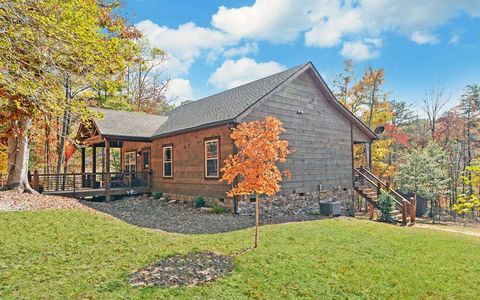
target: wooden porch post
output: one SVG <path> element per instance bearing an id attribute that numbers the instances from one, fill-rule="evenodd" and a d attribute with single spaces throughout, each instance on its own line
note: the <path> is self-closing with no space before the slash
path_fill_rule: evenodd
<path id="1" fill-rule="evenodd" d="M 111 180 L 110 171 L 110 141 L 107 139 L 105 139 L 105 166 L 106 170 L 105 179 L 105 199 L 107 202 L 110 201 L 110 191 L 111 193 L 110 184 L 110 178 Z"/>
<path id="2" fill-rule="evenodd" d="M 91 180 L 92 180 L 91 184 L 91 188 L 95 188 L 96 178 L 96 146 L 94 145 L 92 145 L 92 172 L 93 174 Z"/>
<path id="3" fill-rule="evenodd" d="M 369 171 L 371 171 L 371 144 L 369 143 L 364 143 L 365 147 L 366 165 L 366 169 Z"/>
<path id="4" fill-rule="evenodd" d="M 416 219 L 416 194 L 415 196 L 410 198 L 410 223 L 413 225 L 415 223 Z"/>
<path id="5" fill-rule="evenodd" d="M 85 182 L 86 162 L 86 151 L 85 146 L 81 148 L 81 174 L 81 187 L 83 187 L 85 186 Z"/>

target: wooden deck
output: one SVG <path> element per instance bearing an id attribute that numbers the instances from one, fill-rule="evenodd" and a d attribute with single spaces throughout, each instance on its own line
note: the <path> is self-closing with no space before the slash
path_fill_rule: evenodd
<path id="1" fill-rule="evenodd" d="M 31 182 L 32 187 L 43 194 L 77 198 L 96 197 L 106 197 L 124 195 L 151 193 L 152 187 L 151 172 L 126 172 L 104 173 L 79 173 L 57 174 L 40 174 L 34 172 Z"/>

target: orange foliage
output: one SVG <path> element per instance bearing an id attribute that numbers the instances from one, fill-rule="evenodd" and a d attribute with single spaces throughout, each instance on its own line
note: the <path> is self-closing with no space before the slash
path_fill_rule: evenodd
<path id="1" fill-rule="evenodd" d="M 277 161 L 281 162 L 285 162 L 289 153 L 287 141 L 280 138 L 281 133 L 286 132 L 281 121 L 273 117 L 267 116 L 263 121 L 254 121 L 247 123 L 243 122 L 232 131 L 231 136 L 237 149 L 237 154 L 229 155 L 225 161 L 225 166 L 220 170 L 224 173 L 221 181 L 226 181 L 230 184 L 234 183 L 235 177 L 239 179 L 237 184 L 227 193 L 230 197 L 238 195 L 265 194 L 269 196 L 274 195 L 279 192 L 280 188 L 279 182 L 282 180 L 282 172 L 279 171 L 276 165 Z M 290 177 L 290 173 L 284 170 L 283 175 Z"/>

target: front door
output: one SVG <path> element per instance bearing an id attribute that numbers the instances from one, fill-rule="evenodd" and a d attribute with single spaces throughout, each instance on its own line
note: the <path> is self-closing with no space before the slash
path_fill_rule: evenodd
<path id="1" fill-rule="evenodd" d="M 150 148 L 146 148 L 142 149 L 142 158 L 141 162 L 142 174 L 142 186 L 146 186 L 150 185 L 151 180 L 150 175 L 151 177 L 151 171 L 150 173 L 151 167 L 151 153 Z"/>

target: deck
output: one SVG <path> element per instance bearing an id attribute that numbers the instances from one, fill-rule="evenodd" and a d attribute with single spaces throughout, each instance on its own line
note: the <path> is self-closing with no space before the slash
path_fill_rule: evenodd
<path id="1" fill-rule="evenodd" d="M 34 173 L 31 180 L 31 186 L 36 190 L 44 194 L 78 198 L 97 197 L 105 197 L 126 195 L 151 193 L 152 189 L 151 172 L 125 172 L 99 173 L 78 173 L 56 174 L 42 174 Z"/>

